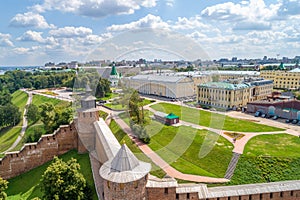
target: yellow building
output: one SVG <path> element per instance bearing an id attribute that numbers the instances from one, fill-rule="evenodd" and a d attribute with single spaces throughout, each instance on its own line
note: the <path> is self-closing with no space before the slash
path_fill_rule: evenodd
<path id="1" fill-rule="evenodd" d="M 291 89 L 291 90 L 298 89 L 300 88 L 300 71 L 299 69 L 295 69 L 290 71 L 270 70 L 262 70 L 260 73 L 260 77 L 265 79 L 272 80 L 273 80 L 274 84 L 274 88 Z"/>
<path id="2" fill-rule="evenodd" d="M 226 82 L 209 82 L 204 84 L 200 84 L 198 87 L 197 100 L 199 104 L 209 105 L 215 107 L 219 107 L 229 109 L 241 108 L 246 106 L 248 102 L 257 100 L 266 99 L 272 92 L 273 85 L 272 81 L 268 80 L 257 80 L 255 81 L 251 81 L 237 84 Z"/>

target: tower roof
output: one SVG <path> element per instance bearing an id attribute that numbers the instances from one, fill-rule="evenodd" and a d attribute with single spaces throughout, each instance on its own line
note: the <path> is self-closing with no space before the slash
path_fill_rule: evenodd
<path id="1" fill-rule="evenodd" d="M 125 183 L 130 182 L 141 179 L 147 175 L 151 169 L 151 164 L 143 162 L 138 160 L 128 147 L 124 144 L 123 144 L 115 156 L 111 159 L 104 163 L 101 167 L 99 171 L 101 177 L 107 180 L 118 183 Z"/>
<path id="2" fill-rule="evenodd" d="M 111 163 L 111 171 L 118 172 L 134 170 L 133 169 L 140 164 L 138 160 L 135 156 L 128 148 L 126 144 L 123 144 L 120 149 L 116 155 L 113 159 Z"/>
<path id="3" fill-rule="evenodd" d="M 112 68 L 110 75 L 118 75 L 115 65 L 113 65 Z"/>

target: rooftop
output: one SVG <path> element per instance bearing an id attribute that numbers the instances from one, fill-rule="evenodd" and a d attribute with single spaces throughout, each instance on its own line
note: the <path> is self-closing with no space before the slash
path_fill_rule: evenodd
<path id="1" fill-rule="evenodd" d="M 140 179 L 144 177 L 150 172 L 151 168 L 151 164 L 140 161 L 139 161 L 126 145 L 127 144 L 123 144 L 115 156 L 110 159 L 102 165 L 99 171 L 101 177 L 109 181 L 115 182 L 118 183 L 125 183 L 135 181 Z"/>
<path id="2" fill-rule="evenodd" d="M 137 76 L 130 77 L 130 79 L 135 80 L 144 80 L 156 82 L 168 82 L 175 83 L 180 81 L 188 77 L 182 76 L 176 76 L 160 75 L 135 75 Z M 192 83 L 192 78 L 191 81 Z"/>
<path id="3" fill-rule="evenodd" d="M 239 84 L 235 84 L 224 82 L 206 82 L 208 83 L 200 84 L 199 87 L 216 88 L 220 89 L 235 90 L 247 88 L 251 87 L 250 86 L 249 84 L 245 84 L 243 83 Z"/>

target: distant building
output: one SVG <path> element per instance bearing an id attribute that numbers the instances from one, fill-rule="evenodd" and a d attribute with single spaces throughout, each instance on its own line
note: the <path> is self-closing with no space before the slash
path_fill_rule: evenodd
<path id="1" fill-rule="evenodd" d="M 115 65 L 113 65 L 110 73 L 109 80 L 111 82 L 111 86 L 115 87 L 116 86 L 118 85 L 119 79 L 120 79 L 122 75 L 117 72 Z"/>
<path id="2" fill-rule="evenodd" d="M 180 98 L 190 97 L 194 96 L 194 83 L 192 78 L 191 77 L 181 76 L 176 76 L 156 75 L 137 75 L 132 77 L 124 78 L 123 80 L 125 85 L 128 87 L 135 89 L 140 93 L 143 94 L 159 96 L 169 98 L 175 99 Z"/>
<path id="3" fill-rule="evenodd" d="M 300 120 L 300 101 L 292 99 L 291 100 L 273 101 L 272 100 L 266 101 L 261 101 L 249 102 L 247 105 L 247 112 L 254 113 L 258 111 L 262 112 L 261 113 L 273 116 L 275 115 L 281 118 L 288 119 L 295 119 Z"/>
<path id="4" fill-rule="evenodd" d="M 290 71 L 272 70 L 262 70 L 260 73 L 260 77 L 265 79 L 272 80 L 273 80 L 274 84 L 274 88 L 289 89 L 293 90 L 298 89 L 300 88 L 300 71 L 299 67 L 294 69 Z"/>
<path id="5" fill-rule="evenodd" d="M 253 80 L 249 79 L 251 80 L 246 80 L 241 83 L 219 82 L 210 82 L 198 85 L 197 102 L 201 104 L 228 109 L 235 109 L 239 108 L 246 107 L 247 103 L 253 101 L 261 99 L 266 99 L 272 92 L 273 85 L 272 81 L 268 80 Z"/>

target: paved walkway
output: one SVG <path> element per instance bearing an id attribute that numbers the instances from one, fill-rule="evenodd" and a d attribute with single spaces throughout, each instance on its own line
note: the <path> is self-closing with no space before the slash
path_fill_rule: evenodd
<path id="1" fill-rule="evenodd" d="M 8 149 L 3 152 L 0 153 L 3 154 L 10 151 L 16 147 L 22 139 L 24 135 L 27 128 L 28 123 L 26 115 L 27 111 L 27 107 L 30 103 L 31 105 L 32 99 L 32 93 L 25 90 L 22 90 L 28 94 L 28 99 L 24 110 L 23 117 L 23 123 L 21 131 L 18 137 L 12 145 Z"/>
<path id="2" fill-rule="evenodd" d="M 134 141 L 137 146 L 141 149 L 143 153 L 149 157 L 154 163 L 166 172 L 169 176 L 180 179 L 194 182 L 211 183 L 222 183 L 227 182 L 230 180 L 223 178 L 215 178 L 203 176 L 194 175 L 188 174 L 184 174 L 173 168 L 158 155 L 147 145 L 143 143 L 138 139 L 134 136 L 129 126 L 118 116 L 113 114 L 113 118 L 121 128 L 122 128 L 124 132 L 128 134 L 132 141 Z"/>
<path id="3" fill-rule="evenodd" d="M 130 128 L 123 120 L 119 118 L 118 114 L 110 110 L 100 106 L 100 109 L 108 113 L 119 125 L 129 136 L 138 146 L 152 161 L 166 172 L 169 176 L 180 179 L 185 180 L 196 182 L 215 183 L 220 183 L 229 181 L 228 179 L 222 178 L 216 178 L 201 176 L 186 174 L 181 173 L 172 167 L 167 163 L 159 156 L 147 145 L 143 143 L 133 136 L 133 134 Z M 203 126 L 180 120 L 180 125 L 190 126 L 196 129 L 207 130 L 211 131 L 220 135 L 226 139 L 234 145 L 233 152 L 240 154 L 242 154 L 245 146 L 250 139 L 258 135 L 269 134 L 275 134 L 284 133 L 292 135 L 297 136 L 299 135 L 299 131 L 294 128 L 278 122 L 265 123 L 267 122 L 264 120 L 271 120 L 269 119 L 264 119 L 261 121 L 250 116 L 240 116 L 237 111 L 236 113 L 226 113 L 226 115 L 236 118 L 245 119 L 258 122 L 259 123 L 276 127 L 286 129 L 285 131 L 261 132 L 237 132 L 245 135 L 245 136 L 238 140 L 237 139 L 234 143 L 233 138 L 223 133 L 226 132 L 235 132 L 237 131 L 233 131 L 221 130 Z M 157 101 L 145 106 L 144 109 L 147 109 L 154 113 L 156 111 L 149 106 L 162 102 L 163 101 Z M 179 102 L 170 102 L 182 106 L 184 106 Z M 109 116 L 106 120 L 110 120 Z M 107 121 L 108 124 L 111 121 Z M 245 115 L 247 114 L 241 113 Z"/>
<path id="4" fill-rule="evenodd" d="M 220 135 L 226 139 L 234 145 L 234 147 L 233 152 L 241 154 L 243 154 L 244 148 L 248 141 L 252 138 L 259 135 L 272 134 L 277 134 L 284 133 L 289 134 L 295 136 L 299 136 L 300 132 L 300 127 L 294 126 L 295 125 L 286 124 L 276 121 L 270 119 L 260 118 L 256 118 L 253 116 L 244 113 L 238 112 L 230 112 L 225 114 L 231 117 L 236 118 L 253 121 L 257 123 L 258 123 L 275 127 L 285 129 L 287 130 L 282 131 L 264 132 L 237 132 L 244 134 L 245 136 L 238 140 L 237 139 L 234 143 L 233 138 L 232 138 L 225 134 L 223 133 L 226 132 L 236 132 L 238 131 L 231 131 L 216 129 L 208 127 L 202 126 L 188 122 L 180 120 L 180 125 L 190 126 L 196 129 L 202 129 L 211 131 Z M 160 102 L 155 102 L 153 103 L 145 106 L 144 109 L 149 109 L 152 113 L 156 111 L 149 106 L 153 105 L 158 103 Z M 171 102 L 171 103 L 179 105 L 180 102 Z"/>

